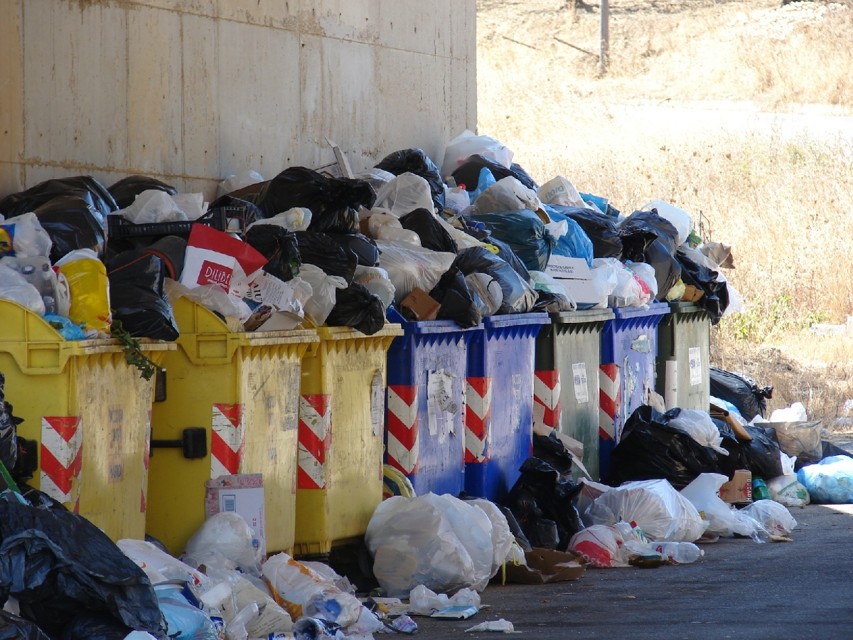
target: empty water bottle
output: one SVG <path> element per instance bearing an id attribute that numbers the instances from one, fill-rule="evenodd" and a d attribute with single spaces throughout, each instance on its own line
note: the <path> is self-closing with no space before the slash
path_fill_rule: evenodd
<path id="1" fill-rule="evenodd" d="M 653 545 L 656 552 L 661 554 L 666 560 L 679 564 L 685 564 L 694 562 L 704 555 L 704 551 L 694 544 L 689 542 L 660 542 Z"/>

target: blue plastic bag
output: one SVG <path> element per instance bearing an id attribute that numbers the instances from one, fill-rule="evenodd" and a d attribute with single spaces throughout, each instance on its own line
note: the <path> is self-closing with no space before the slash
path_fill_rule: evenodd
<path id="1" fill-rule="evenodd" d="M 821 503 L 840 504 L 853 502 L 853 458 L 843 455 L 826 457 L 817 464 L 804 466 L 797 473 L 798 481 L 806 487 L 813 503 Z"/>
<path id="2" fill-rule="evenodd" d="M 544 271 L 553 250 L 556 245 L 556 241 L 537 214 L 529 210 L 512 211 L 489 213 L 476 213 L 469 216 L 471 220 L 484 223 L 487 229 L 493 237 L 508 244 L 528 270 Z"/>
<path id="3" fill-rule="evenodd" d="M 583 258 L 591 268 L 594 254 L 592 241 L 586 233 L 576 221 L 546 203 L 543 207 L 553 222 L 565 221 L 568 225 L 568 232 L 559 238 L 553 251 L 555 254 L 568 257 Z"/>
<path id="4" fill-rule="evenodd" d="M 217 640 L 219 636 L 213 622 L 205 612 L 191 604 L 181 592 L 181 587 L 173 585 L 156 585 L 154 589 L 159 603 L 160 609 L 168 625 L 168 636 L 177 640 Z"/>

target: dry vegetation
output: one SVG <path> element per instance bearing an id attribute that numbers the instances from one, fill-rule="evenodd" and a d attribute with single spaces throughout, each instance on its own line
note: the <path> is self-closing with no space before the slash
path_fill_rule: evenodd
<path id="1" fill-rule="evenodd" d="M 843 428 L 853 393 L 853 334 L 816 337 L 810 329 L 813 323 L 843 323 L 853 310 L 853 115 L 853 2 L 795 2 L 783 7 L 778 1 L 642 0 L 611 1 L 610 66 L 602 77 L 598 63 L 598 2 L 587 11 L 563 0 L 478 0 L 478 76 L 479 130 L 500 139 L 516 152 L 515 159 L 540 181 L 562 173 L 582 190 L 605 196 L 625 214 L 659 196 L 691 212 L 704 237 L 733 245 L 737 268 L 726 274 L 746 300 L 745 312 L 724 318 L 712 333 L 712 362 L 730 370 L 742 371 L 776 388 L 771 410 L 802 400 L 812 417 L 823 418 L 826 427 Z"/>

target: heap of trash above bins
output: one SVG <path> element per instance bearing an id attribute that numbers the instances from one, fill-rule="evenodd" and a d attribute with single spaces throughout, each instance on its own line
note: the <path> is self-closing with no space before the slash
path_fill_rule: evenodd
<path id="1" fill-rule="evenodd" d="M 694 300 L 714 321 L 740 308 L 740 297 L 720 272 L 730 258 L 725 245 L 700 242 L 688 212 L 656 199 L 625 217 L 603 197 L 580 192 L 562 175 L 540 185 L 512 160 L 512 151 L 495 139 L 466 131 L 447 145 L 441 170 L 420 148 L 391 152 L 373 167 L 354 174 L 345 162 L 323 172 L 294 165 L 269 180 L 250 170 L 220 182 L 218 197 L 208 205 L 200 193 L 183 193 L 155 178 L 133 175 L 106 187 L 90 176 L 51 179 L 0 200 L 0 298 L 12 300 L 42 316 L 68 340 L 108 336 L 119 326 L 131 336 L 173 341 L 180 333 L 171 308 L 176 299 L 184 296 L 213 310 L 233 331 L 284 330 L 302 326 L 349 326 L 371 336 L 385 324 L 388 306 L 410 320 L 447 319 L 465 327 L 478 326 L 486 316 L 537 311 L 560 312 L 607 307 L 642 307 L 655 300 Z"/>

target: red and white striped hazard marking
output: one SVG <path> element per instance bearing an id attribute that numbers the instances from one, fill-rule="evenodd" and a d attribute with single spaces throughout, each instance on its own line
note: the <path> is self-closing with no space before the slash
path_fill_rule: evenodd
<path id="1" fill-rule="evenodd" d="M 80 490 L 79 484 L 82 467 L 82 451 L 83 433 L 82 422 L 79 417 L 70 416 L 68 417 L 43 417 L 40 451 L 41 468 L 40 485 L 42 491 L 63 504 L 74 504 L 74 512 L 78 511 Z"/>
<path id="2" fill-rule="evenodd" d="M 387 447 L 388 463 L 407 475 L 417 473 L 419 450 L 418 391 L 417 386 L 402 385 L 389 385 L 387 391 L 387 413 L 386 417 L 387 435 Z"/>
<path id="3" fill-rule="evenodd" d="M 599 435 L 603 440 L 617 440 L 616 425 L 616 417 L 621 404 L 621 377 L 618 364 L 601 364 L 599 379 L 600 385 L 599 408 Z"/>
<path id="4" fill-rule="evenodd" d="M 488 445 L 491 423 L 492 399 L 492 389 L 491 378 L 483 377 L 468 377 L 466 381 L 465 442 L 465 463 L 473 462 L 480 463 L 487 461 L 489 456 Z"/>
<path id="5" fill-rule="evenodd" d="M 331 395 L 310 394 L 300 396 L 298 442 L 298 489 L 323 489 L 328 485 L 326 474 L 326 463 L 328 458 L 332 432 L 331 417 Z"/>
<path id="6" fill-rule="evenodd" d="M 218 403 L 213 405 L 211 443 L 211 478 L 216 478 L 221 475 L 239 474 L 243 451 L 245 430 L 243 422 L 243 404 L 222 404 Z"/>
<path id="7" fill-rule="evenodd" d="M 561 391 L 560 370 L 542 370 L 535 372 L 534 381 L 534 398 L 533 413 L 534 427 L 542 425 L 559 430 L 562 410 L 560 401 Z"/>

